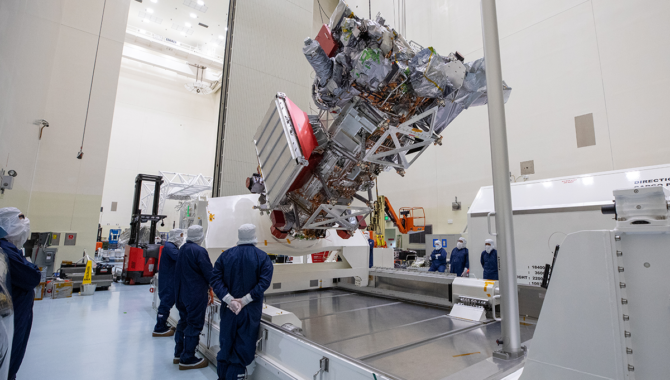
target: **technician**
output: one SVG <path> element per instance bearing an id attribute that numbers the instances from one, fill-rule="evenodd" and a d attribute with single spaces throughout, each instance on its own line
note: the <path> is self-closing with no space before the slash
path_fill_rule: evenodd
<path id="1" fill-rule="evenodd" d="M 256 227 L 252 224 L 244 224 L 238 228 L 238 239 L 237 246 L 227 250 L 220 255 L 215 264 L 212 276 L 212 287 L 217 296 L 229 306 L 221 312 L 220 333 L 220 350 L 217 356 L 217 370 L 219 380 L 239 380 L 245 376 L 246 367 L 252 363 L 255 357 L 256 346 L 262 313 L 262 305 L 264 293 L 269 287 L 273 274 L 273 267 L 270 259 L 265 252 L 255 247 L 256 241 Z"/>
<path id="2" fill-rule="evenodd" d="M 483 278 L 487 280 L 499 280 L 498 271 L 498 266 L 497 251 L 495 248 L 493 240 L 489 239 L 485 239 L 485 250 L 482 252 L 480 261 L 483 268 Z"/>
<path id="3" fill-rule="evenodd" d="M 466 241 L 462 236 L 458 241 L 456 247 L 452 250 L 450 260 L 450 273 L 455 273 L 459 277 L 466 276 L 469 272 L 469 251 L 466 247 Z"/>
<path id="4" fill-rule="evenodd" d="M 159 293 L 160 303 L 157 315 L 157 322 L 154 328 L 153 337 L 166 337 L 173 336 L 175 329 L 168 327 L 167 322 L 171 309 L 175 303 L 175 269 L 178 257 L 179 248 L 183 243 L 183 230 L 179 229 L 174 229 L 169 232 L 168 240 L 163 247 L 160 259 L 159 268 Z"/>
<path id="5" fill-rule="evenodd" d="M 207 250 L 200 246 L 204 239 L 204 232 L 202 226 L 195 225 L 188 228 L 186 242 L 179 251 L 175 273 L 175 285 L 176 305 L 180 316 L 175 335 L 175 341 L 176 345 L 173 363 L 179 364 L 179 370 L 187 370 L 208 367 L 207 359 L 195 357 L 195 352 L 205 320 L 206 309 L 208 304 L 208 292 L 213 268 Z"/>
<path id="6" fill-rule="evenodd" d="M 40 284 L 41 274 L 37 266 L 27 261 L 20 249 L 26 242 L 30 234 L 30 223 L 17 208 L 10 207 L 0 209 L 0 234 L 5 235 L 0 241 L 0 247 L 5 253 L 7 258 L 9 282 L 11 286 L 10 290 L 14 309 L 14 329 L 9 367 L 8 380 L 14 380 L 24 357 L 32 325 L 33 318 L 34 290 Z"/>
<path id="7" fill-rule="evenodd" d="M 435 272 L 435 271 L 443 273 L 446 269 L 447 261 L 447 254 L 446 250 L 442 248 L 442 244 L 438 239 L 434 243 L 434 248 L 435 248 L 432 252 L 430 256 L 431 261 L 431 265 L 429 269 L 430 272 Z"/>

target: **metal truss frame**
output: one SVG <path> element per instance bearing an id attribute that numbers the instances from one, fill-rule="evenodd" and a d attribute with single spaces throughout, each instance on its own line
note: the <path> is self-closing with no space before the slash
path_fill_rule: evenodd
<path id="1" fill-rule="evenodd" d="M 438 105 L 429 110 L 413 117 L 409 120 L 396 127 L 391 126 L 387 130 L 370 150 L 366 154 L 363 160 L 369 162 L 390 166 L 401 169 L 406 169 L 410 167 L 427 148 L 431 144 L 435 141 L 435 136 L 434 129 Z M 398 135 L 402 135 L 419 138 L 422 142 L 411 144 L 404 146 L 400 144 Z M 431 128 L 427 132 L 411 126 L 420 120 L 424 119 L 430 116 L 429 127 Z M 389 135 L 394 143 L 395 149 L 378 153 L 376 153 L 380 146 L 386 141 Z M 418 148 L 423 148 L 415 154 L 412 160 L 408 162 L 406 156 L 406 152 Z M 385 157 L 398 155 L 399 163 L 384 160 Z"/>
<path id="2" fill-rule="evenodd" d="M 335 229 L 342 230 L 354 230 L 358 228 L 360 222 L 352 223 L 347 219 L 358 216 L 367 216 L 373 209 L 366 207 L 362 207 L 339 205 L 321 204 L 317 210 L 312 215 L 301 229 L 333 229 L 331 226 L 323 226 L 336 223 L 340 226 Z M 327 216 L 325 220 L 315 222 L 315 220 L 322 212 L 326 212 Z M 352 213 L 345 213 L 348 211 Z"/>
<path id="3" fill-rule="evenodd" d="M 159 205 L 159 213 L 161 213 L 164 207 L 165 201 L 169 199 L 174 200 L 190 200 L 196 198 L 202 193 L 206 191 L 211 191 L 213 183 L 213 178 L 205 176 L 201 174 L 191 174 L 163 171 L 158 171 L 164 181 L 161 187 Z M 142 210 L 147 210 L 154 195 L 154 187 L 143 184 L 142 193 L 146 195 L 142 197 L 140 204 Z"/>

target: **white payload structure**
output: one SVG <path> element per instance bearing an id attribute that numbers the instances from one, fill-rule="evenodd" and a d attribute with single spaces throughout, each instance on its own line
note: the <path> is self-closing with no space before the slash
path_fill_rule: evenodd
<path id="1" fill-rule="evenodd" d="M 240 225 L 250 223 L 257 227 L 258 248 L 268 253 L 296 257 L 323 252 L 335 252 L 343 260 L 320 263 L 284 264 L 275 264 L 272 284 L 266 293 L 272 293 L 332 287 L 334 278 L 353 277 L 359 286 L 367 286 L 369 267 L 369 245 L 365 233 L 360 229 L 348 239 L 342 239 L 335 230 L 327 230 L 325 238 L 319 239 L 303 240 L 288 238 L 278 239 L 270 233 L 272 220 L 253 208 L 259 203 L 257 194 L 213 198 L 208 201 L 208 229 L 206 239 L 206 245 L 213 263 L 223 251 L 237 245 L 237 230 Z M 376 249 L 381 255 L 386 257 L 387 266 L 393 267 L 393 249 Z"/>
<path id="2" fill-rule="evenodd" d="M 664 285 L 670 265 L 670 214 L 668 210 L 670 191 L 660 187 L 614 190 L 617 224 L 614 230 L 584 231 L 569 234 L 562 244 L 529 352 L 521 380 L 594 380 L 598 379 L 625 380 L 668 379 L 670 371 L 670 290 Z"/>
<path id="3" fill-rule="evenodd" d="M 556 246 L 561 244 L 568 234 L 578 231 L 600 229 L 610 230 L 616 228 L 612 216 L 601 214 L 601 206 L 613 204 L 613 191 L 620 189 L 650 187 L 670 187 L 670 165 L 654 166 L 532 181 L 511 184 L 516 246 L 517 279 L 519 284 L 540 286 L 546 264 L 551 264 Z M 480 189 L 468 212 L 468 235 L 471 254 L 471 263 L 479 263 L 479 254 L 484 250 L 484 239 L 496 239 L 488 225 L 489 213 L 492 226 L 495 218 L 492 186 L 487 186 Z M 470 272 L 480 279 L 482 275 L 482 266 L 473 264 Z"/>

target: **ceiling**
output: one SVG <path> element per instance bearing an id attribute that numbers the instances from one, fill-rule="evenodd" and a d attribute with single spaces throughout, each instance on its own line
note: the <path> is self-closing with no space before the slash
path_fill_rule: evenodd
<path id="1" fill-rule="evenodd" d="M 223 55 L 229 4 L 228 0 L 140 0 L 132 0 L 128 20 L 129 25 L 154 33 L 182 44 L 188 45 L 219 55 Z M 199 26 L 199 22 L 208 26 L 208 27 Z"/>

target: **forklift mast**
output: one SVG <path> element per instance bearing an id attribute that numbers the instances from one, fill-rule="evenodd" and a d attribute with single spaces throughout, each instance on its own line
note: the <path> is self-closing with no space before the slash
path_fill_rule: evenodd
<path id="1" fill-rule="evenodd" d="M 151 222 L 149 244 L 153 244 L 156 236 L 157 223 L 166 217 L 165 215 L 158 215 L 160 196 L 160 191 L 163 180 L 161 176 L 142 174 L 138 174 L 135 180 L 135 188 L 131 220 L 131 230 L 128 244 L 132 246 L 138 246 L 140 229 L 142 223 Z M 139 208 L 143 181 L 154 182 L 154 191 L 152 209 L 151 214 L 142 214 L 142 210 Z"/>

